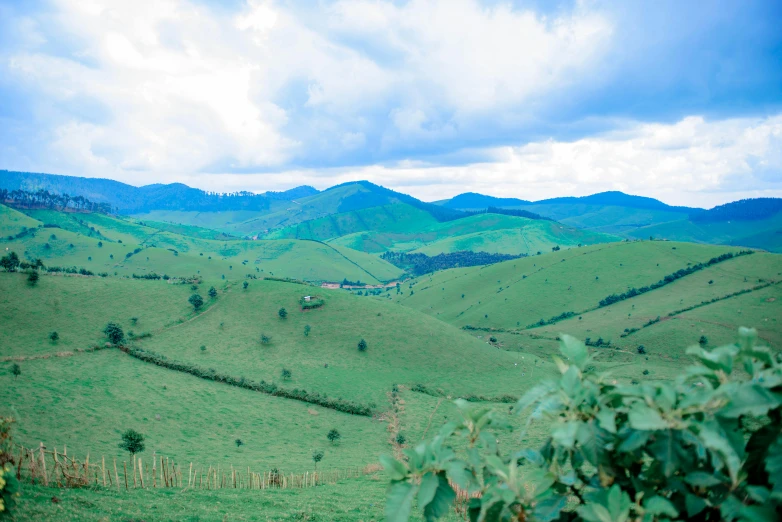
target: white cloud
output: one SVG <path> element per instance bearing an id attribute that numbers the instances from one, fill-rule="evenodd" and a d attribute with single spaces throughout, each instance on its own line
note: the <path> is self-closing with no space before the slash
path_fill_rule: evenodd
<path id="1" fill-rule="evenodd" d="M 568 142 L 549 140 L 520 146 L 491 149 L 496 161 L 460 166 L 440 166 L 400 165 L 395 167 L 373 166 L 361 168 L 287 172 L 256 177 L 232 177 L 230 183 L 235 188 L 255 183 L 255 188 L 288 188 L 293 184 L 308 183 L 320 188 L 351 180 L 364 179 L 428 200 L 444 199 L 463 192 L 473 191 L 501 197 L 515 197 L 532 200 L 569 195 L 581 196 L 608 190 L 616 190 L 658 198 L 670 204 L 708 207 L 745 197 L 782 197 L 782 114 L 766 118 L 707 121 L 700 117 L 689 117 L 672 124 L 626 123 L 624 131 Z M 223 183 L 225 179 L 214 177 L 204 182 Z"/>

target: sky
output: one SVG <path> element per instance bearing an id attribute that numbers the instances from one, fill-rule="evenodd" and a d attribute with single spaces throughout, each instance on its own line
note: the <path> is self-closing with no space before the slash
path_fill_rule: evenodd
<path id="1" fill-rule="evenodd" d="M 307 183 L 319 189 L 362 178 L 431 202 L 468 191 L 530 200 L 614 190 L 658 198 L 670 204 L 707 207 L 747 197 L 782 197 L 782 3 L 778 0 L 532 0 L 528 1 L 470 0 L 133 0 L 0 0 L 0 169 L 110 178 L 136 185 L 177 182 L 218 192 L 280 190 Z"/>

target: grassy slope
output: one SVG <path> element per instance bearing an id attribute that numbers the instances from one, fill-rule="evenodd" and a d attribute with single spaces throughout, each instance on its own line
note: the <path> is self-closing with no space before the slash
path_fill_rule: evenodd
<path id="1" fill-rule="evenodd" d="M 679 220 L 686 218 L 686 214 L 680 212 L 640 209 L 607 205 L 571 204 L 533 204 L 522 208 L 555 219 L 571 226 L 613 234 L 626 235 L 631 234 L 635 237 L 645 237 L 642 235 L 638 236 L 633 234 L 634 230 L 641 227 Z"/>
<path id="2" fill-rule="evenodd" d="M 6 238 L 10 235 L 14 235 L 22 231 L 23 228 L 36 227 L 41 223 L 16 210 L 0 204 L 0 237 Z"/>
<path id="3" fill-rule="evenodd" d="M 282 367 L 290 369 L 294 376 L 286 386 L 302 388 L 364 403 L 372 402 L 382 406 L 393 384 L 425 384 L 456 393 L 497 394 L 518 392 L 518 385 L 514 382 L 511 355 L 487 346 L 453 327 L 404 307 L 366 297 L 360 298 L 341 291 L 318 291 L 327 303 L 323 308 L 304 312 L 299 310 L 298 299 L 310 290 L 299 285 L 254 281 L 247 290 L 237 288 L 219 296 L 215 306 L 196 320 L 157 335 L 143 344 L 149 349 L 166 355 L 171 359 L 187 361 L 253 380 L 278 381 Z M 363 337 L 370 347 L 365 354 L 357 351 L 357 344 Z M 281 306 L 289 311 L 287 319 L 281 320 L 276 313 Z M 273 337 L 271 345 L 261 345 L 261 333 Z M 302 336 L 305 323 L 313 328 L 309 337 Z M 198 347 L 207 345 L 207 351 L 202 353 Z"/>
<path id="4" fill-rule="evenodd" d="M 93 271 L 122 275 L 149 272 L 181 276 L 200 275 L 209 279 L 239 279 L 249 274 L 261 276 L 268 275 L 291 277 L 316 281 L 340 281 L 345 278 L 373 283 L 379 282 L 369 272 L 384 280 L 393 280 L 401 275 L 401 270 L 373 256 L 346 249 L 337 249 L 318 242 L 289 240 L 269 241 L 223 241 L 194 238 L 158 230 L 125 220 L 98 214 L 77 214 L 80 224 L 70 215 L 53 212 L 46 219 L 74 231 L 59 229 L 41 229 L 35 237 L 25 237 L 18 241 L 4 241 L 2 245 L 28 258 L 41 257 L 46 264 L 83 266 Z M 127 259 L 126 254 L 139 247 L 145 250 Z M 103 248 L 98 247 L 98 240 L 103 241 Z"/>
<path id="5" fill-rule="evenodd" d="M 766 220 L 705 223 L 699 223 L 683 220 L 646 227 L 637 230 L 630 234 L 634 237 L 646 238 L 650 236 L 679 241 L 688 241 L 704 243 L 716 243 L 738 245 L 764 249 L 776 252 L 782 252 L 782 213 Z"/>
<path id="6" fill-rule="evenodd" d="M 377 232 L 385 232 L 408 233 L 421 230 L 438 222 L 428 213 L 406 204 L 397 203 L 335 214 L 329 216 L 300 223 L 274 231 L 265 237 L 272 239 L 286 238 L 326 240 L 360 232 L 372 231 Z"/>

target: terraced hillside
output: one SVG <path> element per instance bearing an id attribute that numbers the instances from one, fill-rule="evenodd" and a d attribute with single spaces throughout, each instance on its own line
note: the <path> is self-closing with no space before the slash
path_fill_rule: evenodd
<path id="1" fill-rule="evenodd" d="M 195 276 L 226 280 L 265 276 L 288 277 L 313 281 L 341 281 L 346 278 L 374 284 L 393 280 L 401 275 L 401 270 L 382 260 L 365 253 L 312 241 L 282 240 L 272 241 L 222 240 L 202 238 L 209 232 L 201 229 L 188 229 L 188 236 L 166 231 L 133 221 L 95 213 L 66 213 L 50 211 L 32 211 L 41 220 L 25 221 L 28 231 L 22 237 L 2 238 L 1 247 L 18 252 L 21 257 L 31 259 L 40 258 L 48 265 L 82 267 L 93 272 L 130 276 L 152 274 L 186 277 Z M 19 226 L 10 217 L 2 222 L 8 227 Z M 20 213 L 8 209 L 4 215 L 20 217 Z"/>

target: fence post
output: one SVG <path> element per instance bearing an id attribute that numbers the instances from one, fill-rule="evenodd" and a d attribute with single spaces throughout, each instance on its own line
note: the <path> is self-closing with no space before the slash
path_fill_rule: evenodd
<path id="1" fill-rule="evenodd" d="M 128 489 L 127 468 L 127 466 L 125 460 L 124 462 L 123 460 L 124 476 L 126 488 L 126 492 Z"/>
<path id="2" fill-rule="evenodd" d="M 118 476 L 116 462 L 116 458 L 113 459 L 113 463 L 115 478 L 116 485 L 118 492 L 120 489 L 119 479 Z"/>
<path id="3" fill-rule="evenodd" d="M 142 490 L 143 488 L 144 490 L 143 470 L 143 462 L 141 458 L 139 456 L 138 460 L 139 470 L 139 476 Z"/>
<path id="4" fill-rule="evenodd" d="M 48 487 L 48 479 L 46 470 L 45 455 L 45 451 L 44 453 L 45 448 L 42 442 L 40 442 L 39 451 L 40 451 L 41 467 L 44 485 Z"/>
<path id="5" fill-rule="evenodd" d="M 105 462 L 105 457 L 102 457 L 102 466 L 101 464 L 102 476 L 103 486 L 105 489 L 106 485 L 106 481 Z"/>

